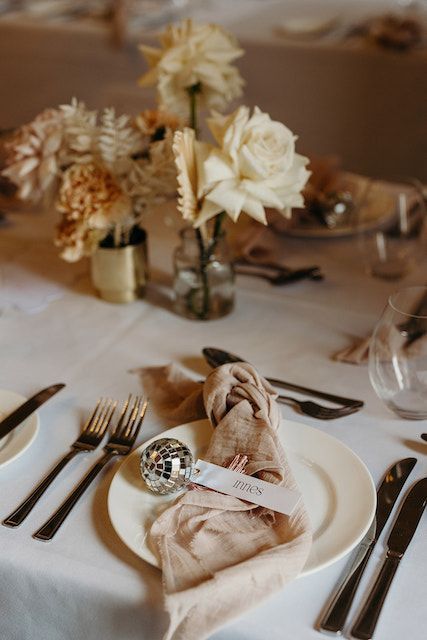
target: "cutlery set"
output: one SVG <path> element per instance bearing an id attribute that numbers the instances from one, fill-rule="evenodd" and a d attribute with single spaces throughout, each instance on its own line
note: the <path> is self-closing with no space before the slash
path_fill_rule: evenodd
<path id="1" fill-rule="evenodd" d="M 386 524 L 404 485 L 416 463 L 416 458 L 407 458 L 397 462 L 386 473 L 377 493 L 377 505 L 375 517 L 371 526 L 355 553 L 318 625 L 318 630 L 330 635 L 341 635 L 359 584 L 373 550 Z M 412 539 L 427 503 L 427 477 L 415 482 L 408 492 L 404 500 L 387 541 L 387 552 L 379 573 L 350 631 L 350 636 L 362 640 L 370 640 L 373 636 L 375 628 L 392 581 L 401 560 Z"/>
<path id="2" fill-rule="evenodd" d="M 267 280 L 271 284 L 275 286 L 279 286 L 299 281 L 304 279 L 308 279 L 316 281 L 323 280 L 324 277 L 318 265 L 296 269 L 281 267 L 271 264 L 255 264 L 242 260 L 234 261 L 234 269 L 236 274 L 257 277 Z"/>
<path id="3" fill-rule="evenodd" d="M 340 418 L 356 412 L 364 406 L 363 401 L 346 398 L 281 380 L 279 379 L 266 377 L 267 381 L 274 386 L 319 398 L 335 404 L 340 405 L 338 408 L 328 407 L 318 403 L 307 401 L 302 401 L 292 396 L 288 396 L 278 395 L 277 402 L 284 404 L 294 404 L 302 413 L 318 419 L 327 420 Z M 246 361 L 245 359 L 226 351 L 216 348 L 210 347 L 206 347 L 201 350 L 204 357 L 210 366 L 214 368 L 227 363 L 240 362 Z"/>
<path id="4" fill-rule="evenodd" d="M 52 539 L 74 506 L 85 491 L 106 464 L 115 456 L 126 456 L 132 449 L 137 437 L 146 413 L 148 401 L 140 397 L 133 399 L 131 394 L 124 404 L 119 418 L 104 448 L 104 454 L 101 459 L 97 461 L 69 496 L 33 536 L 37 539 L 46 541 Z M 3 525 L 10 527 L 17 527 L 23 522 L 57 476 L 72 459 L 80 453 L 94 452 L 101 443 L 112 421 L 117 405 L 116 401 L 101 398 L 83 428 L 82 432 L 75 442 L 71 444 L 70 450 L 22 503 L 3 521 Z M 48 388 L 40 392 L 22 405 L 0 423 L 0 432 L 2 436 L 8 433 L 17 426 L 51 396 L 66 385 L 60 384 Z"/>

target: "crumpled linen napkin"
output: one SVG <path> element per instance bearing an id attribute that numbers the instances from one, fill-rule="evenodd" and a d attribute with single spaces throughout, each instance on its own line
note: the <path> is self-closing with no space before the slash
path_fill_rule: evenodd
<path id="1" fill-rule="evenodd" d="M 369 337 L 356 339 L 353 343 L 341 350 L 333 354 L 333 360 L 346 363 L 359 365 L 360 364 L 366 364 L 369 359 L 369 347 L 371 336 L 367 336 Z"/>
<path id="2" fill-rule="evenodd" d="M 246 222 L 239 230 L 239 234 L 233 237 L 231 241 L 236 258 L 245 263 L 261 267 L 266 266 L 279 269 L 289 269 L 289 253 L 286 249 L 286 238 L 281 235 L 279 225 L 289 223 L 289 219 L 283 219 L 283 216 L 274 210 L 267 210 L 267 216 L 268 225 L 266 226 L 251 220 Z"/>
<path id="3" fill-rule="evenodd" d="M 311 530 L 308 517 L 302 501 L 289 517 L 213 491 L 189 490 L 157 518 L 150 531 L 150 543 L 159 559 L 163 574 L 165 605 L 170 615 L 170 625 L 163 640 L 200 640 L 207 637 L 217 629 L 254 606 L 298 576 L 306 561 L 311 547 Z M 295 489 L 296 485 L 277 434 L 280 417 L 273 388 L 247 363 L 226 364 L 211 373 L 203 385 L 189 380 L 174 365 L 140 370 L 145 390 L 151 399 L 152 406 L 164 417 L 190 420 L 207 416 L 215 428 L 205 459 L 225 467 L 237 453 L 245 454 L 250 458 L 245 470 L 248 475 L 256 474 L 261 479 Z"/>
<path id="4" fill-rule="evenodd" d="M 416 357 L 421 355 L 426 352 L 427 346 L 427 335 L 421 336 L 413 340 L 409 340 L 395 328 L 384 329 L 384 334 L 381 338 L 383 346 L 384 356 L 386 352 L 384 347 L 388 344 L 396 350 L 406 354 L 409 357 Z M 369 349 L 372 338 L 371 335 L 365 338 L 358 338 L 351 344 L 333 355 L 333 360 L 357 365 L 369 363 Z M 390 360 L 392 355 L 390 351 Z"/>

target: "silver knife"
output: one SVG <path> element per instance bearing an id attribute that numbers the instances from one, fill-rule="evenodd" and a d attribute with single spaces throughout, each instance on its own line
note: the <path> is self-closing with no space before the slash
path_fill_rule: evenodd
<path id="1" fill-rule="evenodd" d="M 349 611 L 362 576 L 375 545 L 386 523 L 396 501 L 407 479 L 416 463 L 416 458 L 407 458 L 399 461 L 388 469 L 377 492 L 377 504 L 375 517 L 370 528 L 360 544 L 350 565 L 345 571 L 344 576 L 335 592 L 327 609 L 319 622 L 318 629 L 325 633 L 333 635 L 341 635 Z"/>
<path id="2" fill-rule="evenodd" d="M 423 478 L 413 485 L 406 497 L 387 541 L 388 550 L 380 572 L 356 621 L 351 631 L 352 637 L 364 640 L 371 640 L 383 605 L 395 574 L 401 560 L 415 533 L 417 527 L 427 503 L 427 478 Z"/>
<path id="3" fill-rule="evenodd" d="M 25 402 L 0 422 L 0 439 L 5 436 L 22 422 L 55 394 L 66 386 L 62 383 L 58 383 L 42 390 Z"/>
<path id="4" fill-rule="evenodd" d="M 267 381 L 274 386 L 291 390 L 327 400 L 334 403 L 355 408 L 360 408 L 364 406 L 363 401 L 346 398 L 305 387 L 278 379 L 265 377 Z M 221 349 L 210 347 L 206 347 L 202 349 L 203 355 L 210 366 L 215 367 L 228 363 L 237 362 L 244 362 L 245 359 Z"/>

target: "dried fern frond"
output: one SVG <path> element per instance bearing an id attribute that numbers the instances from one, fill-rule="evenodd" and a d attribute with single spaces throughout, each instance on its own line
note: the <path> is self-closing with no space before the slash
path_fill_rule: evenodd
<path id="1" fill-rule="evenodd" d="M 131 124 L 131 118 L 127 115 L 116 116 L 114 108 L 108 108 L 103 111 L 101 118 L 101 124 L 98 139 L 98 149 L 101 160 L 115 175 L 121 175 L 129 170 L 132 156 L 142 151 L 143 147 L 143 140 L 141 135 Z"/>
<path id="2" fill-rule="evenodd" d="M 98 132 L 97 125 L 97 111 L 90 111 L 83 102 L 80 102 L 74 97 L 69 105 L 61 105 L 60 109 L 63 115 L 64 128 L 63 141 L 63 148 L 61 154 L 61 161 L 63 165 L 67 166 L 73 163 L 86 163 L 91 162 L 96 159 L 97 151 L 96 149 Z"/>
<path id="3" fill-rule="evenodd" d="M 53 109 L 47 109 L 41 113 L 30 123 L 20 127 L 12 138 L 5 146 L 7 155 L 6 160 L 6 167 L 1 173 L 17 186 L 18 190 L 17 194 L 20 199 L 27 200 L 39 201 L 51 187 L 59 173 L 58 158 L 62 143 L 62 115 L 60 111 Z"/>

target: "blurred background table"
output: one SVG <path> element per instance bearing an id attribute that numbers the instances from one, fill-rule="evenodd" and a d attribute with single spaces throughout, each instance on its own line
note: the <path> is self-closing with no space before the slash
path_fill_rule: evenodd
<path id="1" fill-rule="evenodd" d="M 403 9 L 397 0 L 330 0 L 320 3 L 313 0 L 212 0 L 194 0 L 177 4 L 159 20 L 160 25 L 129 23 L 120 47 L 115 41 L 111 23 L 99 20 L 44 19 L 17 12 L 0 15 L 0 71 L 3 98 L 0 105 L 0 128 L 14 127 L 30 119 L 43 108 L 70 101 L 73 95 L 95 108 L 113 105 L 120 111 L 135 113 L 153 104 L 153 90 L 137 87 L 137 80 L 144 70 L 144 62 L 136 43 L 151 41 L 155 28 L 162 29 L 169 18 L 190 16 L 199 21 L 213 21 L 224 25 L 236 34 L 246 52 L 239 65 L 246 82 L 245 103 L 258 106 L 299 133 L 301 149 L 307 153 L 321 155 L 333 153 L 341 157 L 345 167 L 363 174 L 392 179 L 414 176 L 427 181 L 427 122 L 425 116 L 427 100 L 427 47 L 404 52 L 389 51 L 366 43 L 363 39 L 345 37 L 350 28 L 370 16 Z M 299 15 L 332 22 L 330 29 L 310 37 L 285 37 L 283 26 Z M 417 3 L 421 15 L 425 17 L 424 4 Z"/>

